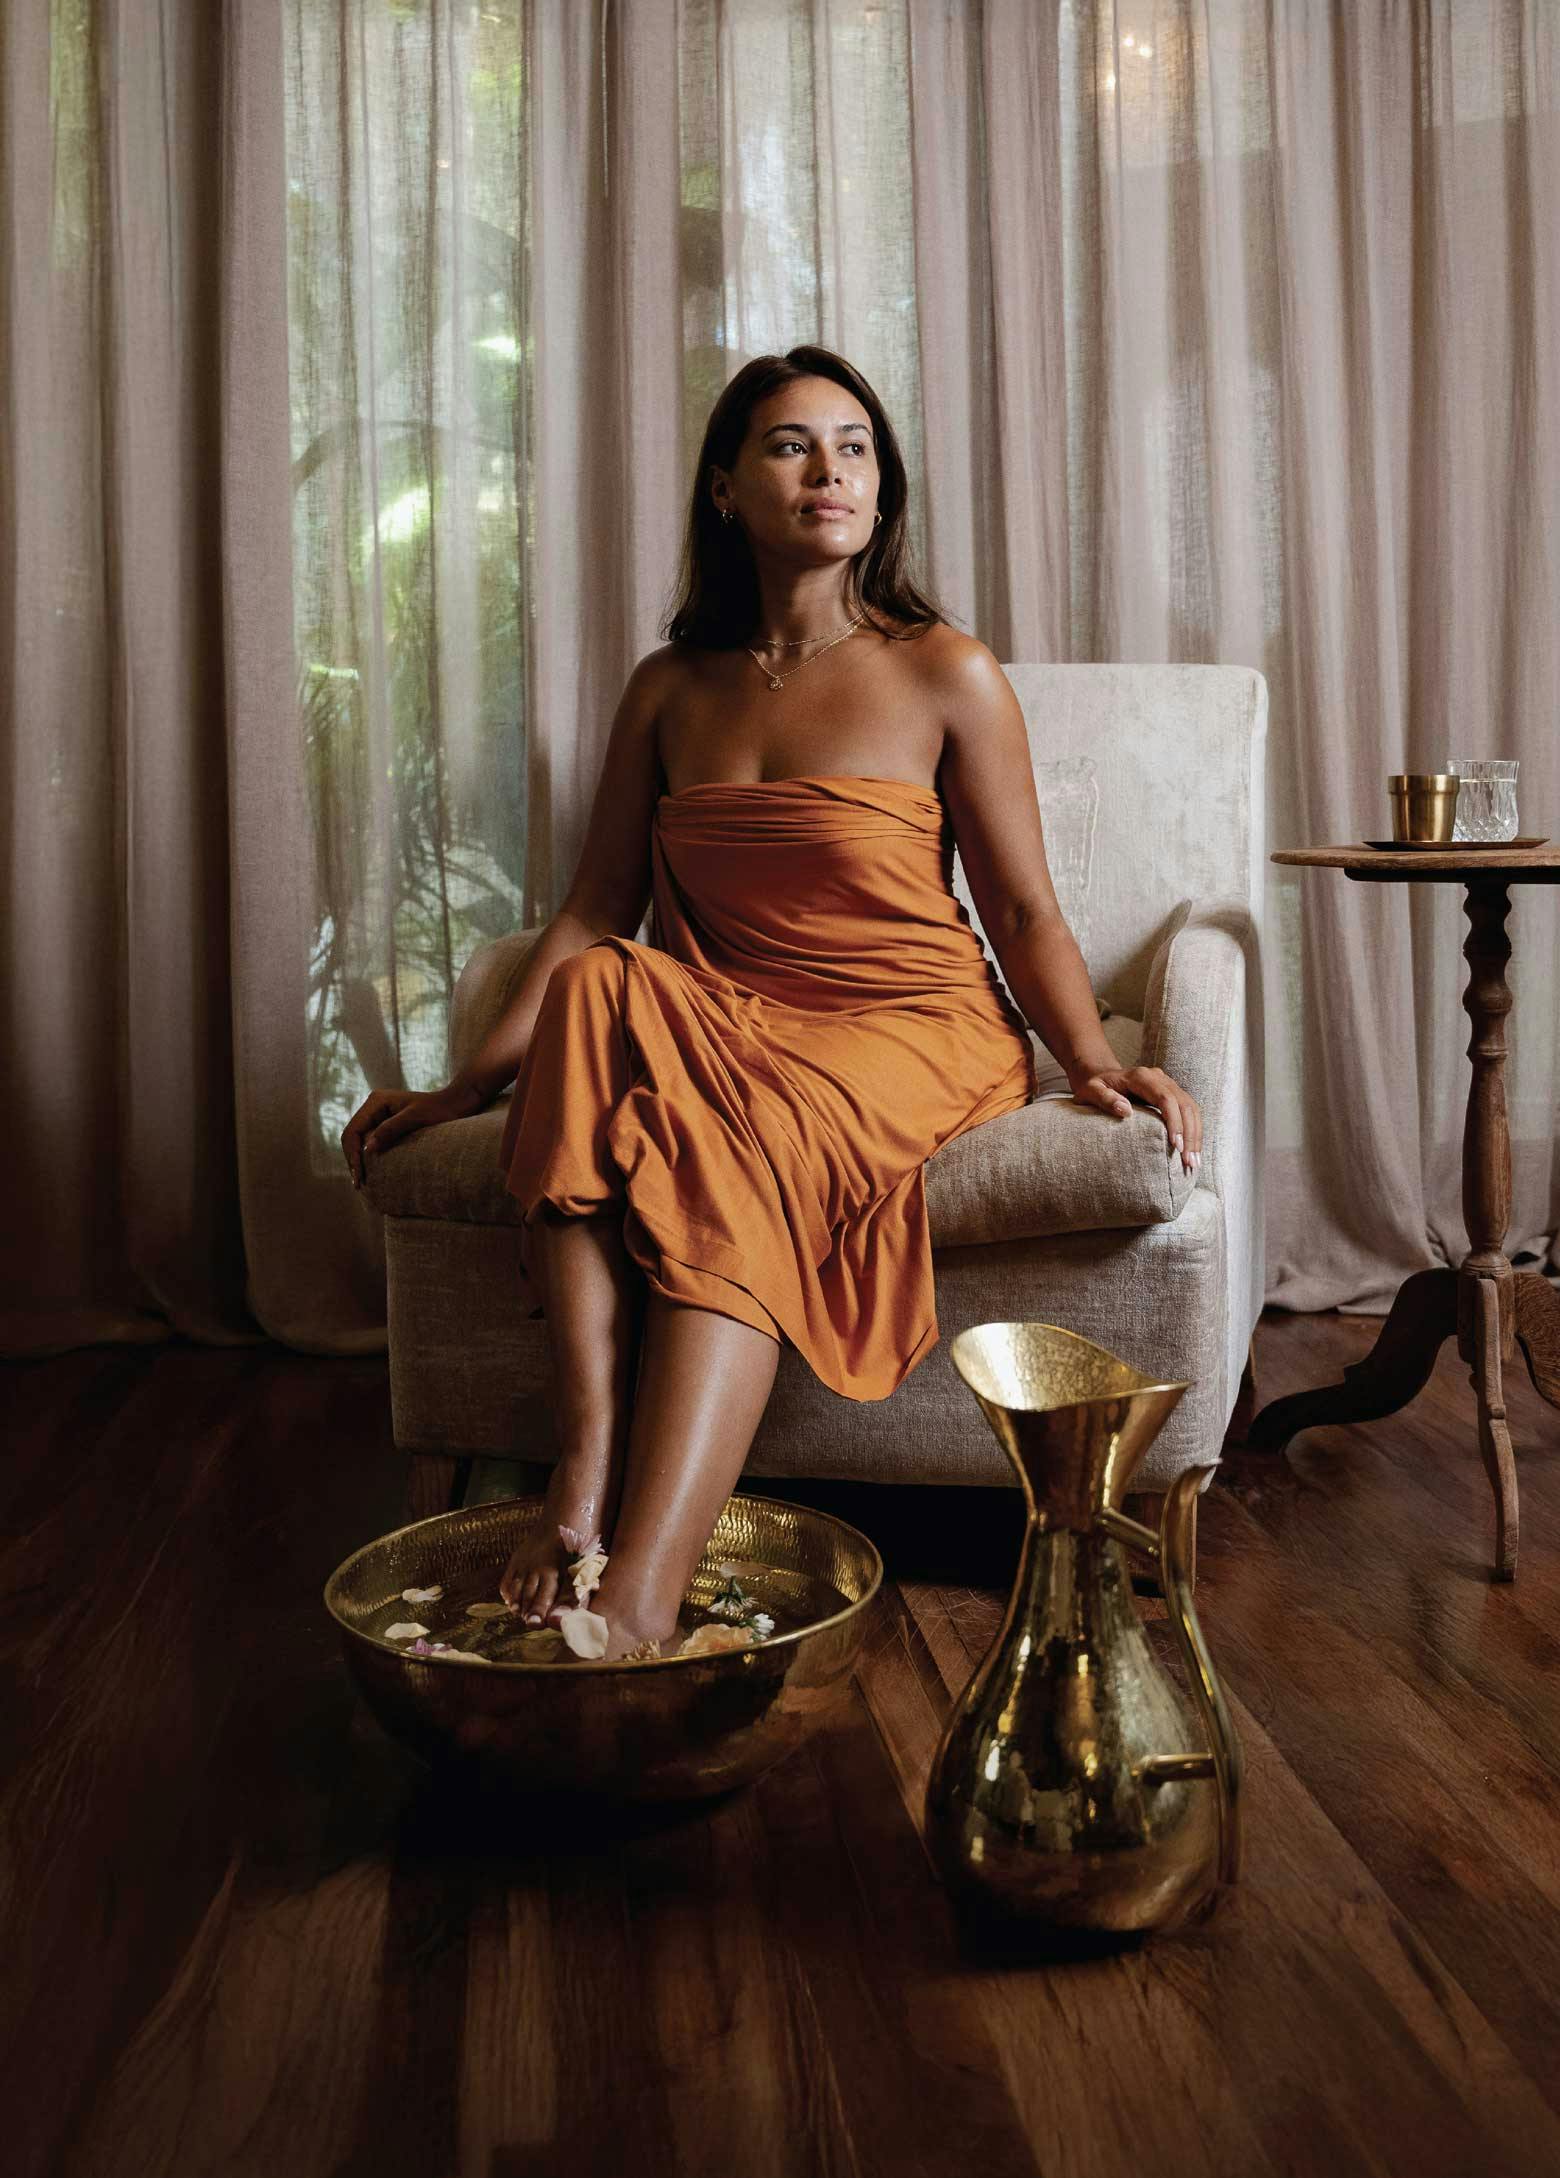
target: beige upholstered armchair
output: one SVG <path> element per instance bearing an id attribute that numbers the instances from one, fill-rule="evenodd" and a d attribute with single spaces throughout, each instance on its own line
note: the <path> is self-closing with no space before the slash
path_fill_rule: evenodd
<path id="1" fill-rule="evenodd" d="M 946 1353 L 955 1332 L 983 1320 L 1048 1320 L 1083 1333 L 1144 1370 L 1192 1383 L 1136 1478 L 1141 1491 L 1162 1491 L 1186 1465 L 1215 1460 L 1251 1406 L 1250 1341 L 1263 1298 L 1263 1067 L 1261 958 L 1266 684 L 1256 671 L 1228 666 L 1008 665 L 1027 723 L 1052 876 L 1106 1011 L 1102 1027 L 1122 1062 L 1161 1065 L 1195 1096 L 1205 1115 L 1204 1160 L 1195 1179 L 1170 1155 L 1159 1115 L 1141 1107 L 1121 1122 L 1074 1102 L 1044 1046 L 1038 1098 L 949 1142 L 925 1168 L 941 1340 L 886 1401 L 854 1402 L 821 1385 L 796 1351 L 786 1347 L 746 1468 L 749 1475 L 1008 1485 L 1012 1471 Z M 471 1455 L 553 1461 L 547 1326 L 519 1309 L 517 1209 L 496 1166 L 504 1102 L 481 1114 L 413 1135 L 370 1166 L 370 1197 L 385 1217 L 393 1419 L 397 1444 L 414 1457 L 413 1508 L 430 1512 L 450 1503 Z M 505 1004 L 535 932 L 483 946 L 462 972 L 450 1021 L 452 1064 L 469 1054 Z M 959 870 L 955 888 L 980 930 Z"/>

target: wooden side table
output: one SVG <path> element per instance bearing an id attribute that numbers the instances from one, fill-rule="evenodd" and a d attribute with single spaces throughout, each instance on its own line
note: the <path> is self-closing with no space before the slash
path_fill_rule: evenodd
<path id="1" fill-rule="evenodd" d="M 1275 863 L 1340 869 L 1359 882 L 1462 883 L 1469 929 L 1463 951 L 1470 970 L 1462 1004 L 1470 1016 L 1472 1072 L 1463 1137 L 1463 1210 L 1471 1247 L 1458 1269 L 1423 1269 L 1404 1280 L 1370 1355 L 1345 1370 L 1342 1384 L 1276 1399 L 1254 1417 L 1246 1441 L 1254 1449 L 1281 1450 L 1303 1427 L 1380 1418 L 1400 1410 L 1424 1386 L 1444 1340 L 1455 1333 L 1477 1399 L 1479 1448 L 1496 1501 L 1495 1578 L 1510 1580 L 1515 1574 L 1519 1530 L 1517 1481 L 1504 1404 L 1503 1371 L 1519 1344 L 1532 1382 L 1547 1402 L 1560 1408 L 1560 1298 L 1538 1270 L 1516 1271 L 1502 1250 L 1511 1210 L 1510 1146 L 1504 1081 L 1505 1019 L 1514 1002 L 1503 973 L 1512 951 L 1506 930 L 1510 884 L 1560 884 L 1560 853 L 1555 847 L 1466 849 L 1459 842 L 1443 849 L 1402 851 L 1353 845 L 1284 850 L 1270 856 Z"/>

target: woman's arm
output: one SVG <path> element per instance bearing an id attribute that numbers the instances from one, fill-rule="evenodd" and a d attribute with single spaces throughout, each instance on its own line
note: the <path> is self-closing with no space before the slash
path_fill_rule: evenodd
<path id="1" fill-rule="evenodd" d="M 470 1110 L 482 1109 L 514 1081 L 521 1065 L 552 970 L 565 959 L 585 949 L 605 933 L 565 907 L 552 917 L 525 957 L 520 976 L 506 1008 L 478 1048 L 452 1078 L 448 1091 L 468 1101 Z"/>
<path id="2" fill-rule="evenodd" d="M 451 1085 L 475 1093 L 484 1105 L 501 1092 L 518 1074 L 550 974 L 559 962 L 608 934 L 631 937 L 643 920 L 651 889 L 651 835 L 660 770 L 657 720 L 671 670 L 670 645 L 641 659 L 630 675 L 614 716 L 578 865 L 564 901 L 528 956 L 508 1008 Z"/>
<path id="3" fill-rule="evenodd" d="M 378 1154 L 414 1130 L 479 1111 L 513 1081 L 524 1058 L 548 981 L 557 964 L 607 934 L 632 936 L 644 918 L 651 882 L 651 829 L 659 777 L 658 713 L 674 667 L 671 645 L 641 658 L 630 675 L 614 716 L 578 865 L 565 899 L 526 958 L 517 986 L 504 1012 L 476 1052 L 444 1088 L 428 1092 L 373 1090 L 342 1133 L 342 1147 L 355 1183 L 362 1186 L 366 1153 Z"/>
<path id="4" fill-rule="evenodd" d="M 1121 1068 L 1102 1031 L 1085 961 L 1057 900 L 1047 863 L 1026 726 L 1013 686 L 988 647 L 974 639 L 957 635 L 941 646 L 938 669 L 946 722 L 939 780 L 975 905 L 1013 999 L 1065 1071 L 1074 1097 L 1125 1118 L 1133 1095 L 1156 1107 L 1188 1170 L 1200 1163 L 1202 1116 L 1193 1098 L 1159 1068 Z"/>

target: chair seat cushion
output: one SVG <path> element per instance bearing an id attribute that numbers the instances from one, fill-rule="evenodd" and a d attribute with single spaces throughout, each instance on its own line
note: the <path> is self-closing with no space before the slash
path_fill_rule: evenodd
<path id="1" fill-rule="evenodd" d="M 1168 1151 L 1163 1123 L 1155 1112 L 1139 1106 L 1123 1121 L 1079 1103 L 1065 1092 L 1065 1077 L 1041 1049 L 1040 1094 L 1025 1107 L 974 1127 L 936 1152 L 926 1165 L 926 1195 L 933 1246 L 948 1247 L 1115 1227 L 1138 1227 L 1175 1219 L 1195 1183 Z M 388 1216 L 499 1225 L 518 1223 L 519 1205 L 505 1187 L 498 1156 L 507 1110 L 507 1098 L 477 1115 L 418 1132 L 368 1164 L 368 1194 L 375 1207 Z M 1135 1031 L 1140 1044 L 1141 1025 L 1113 1015 L 1102 1024 L 1123 1065 Z"/>

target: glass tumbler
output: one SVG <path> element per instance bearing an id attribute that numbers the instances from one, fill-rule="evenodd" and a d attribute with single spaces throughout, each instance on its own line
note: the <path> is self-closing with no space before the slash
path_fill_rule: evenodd
<path id="1" fill-rule="evenodd" d="M 1516 788 L 1520 760 L 1496 759 L 1453 759 L 1447 765 L 1447 770 L 1458 775 L 1460 783 L 1453 839 L 1484 844 L 1513 840 L 1519 830 Z"/>

